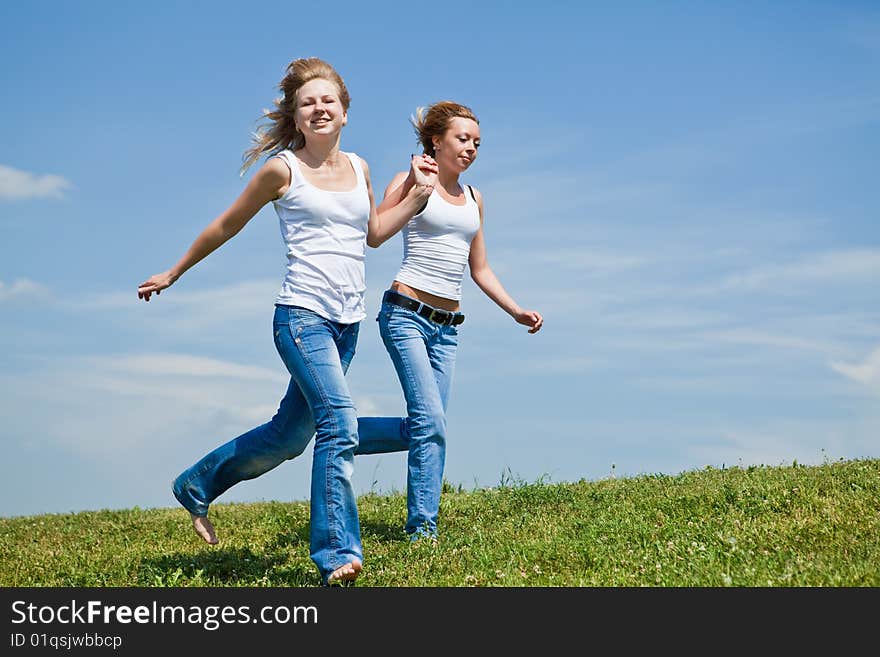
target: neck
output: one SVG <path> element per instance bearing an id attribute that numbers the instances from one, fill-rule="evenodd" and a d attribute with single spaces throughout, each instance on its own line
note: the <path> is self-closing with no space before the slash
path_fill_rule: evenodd
<path id="1" fill-rule="evenodd" d="M 457 193 L 459 186 L 459 174 L 456 172 L 451 172 L 442 168 L 440 168 L 438 172 L 438 182 L 450 193 Z"/>
<path id="2" fill-rule="evenodd" d="M 305 143 L 302 149 L 302 154 L 311 165 L 318 166 L 325 163 L 333 166 L 337 164 L 339 160 L 339 150 L 340 140 L 338 134 L 335 139 L 324 142 L 312 140 Z"/>

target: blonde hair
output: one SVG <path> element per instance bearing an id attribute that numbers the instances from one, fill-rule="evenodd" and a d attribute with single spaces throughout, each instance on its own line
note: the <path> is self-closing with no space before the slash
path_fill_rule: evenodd
<path id="1" fill-rule="evenodd" d="M 285 149 L 295 150 L 304 146 L 304 138 L 295 125 L 296 93 L 306 83 L 315 79 L 323 79 L 332 83 L 338 88 L 340 100 L 346 113 L 350 105 L 350 97 L 344 81 L 337 71 L 328 63 L 317 57 L 294 59 L 287 67 L 286 74 L 278 86 L 283 95 L 274 101 L 275 110 L 264 110 L 262 119 L 266 121 L 252 134 L 254 145 L 244 153 L 241 175 L 264 154 L 278 152 Z"/>
<path id="2" fill-rule="evenodd" d="M 425 154 L 432 156 L 436 154 L 432 137 L 444 135 L 452 119 L 459 117 L 472 120 L 479 125 L 479 121 L 472 110 L 468 107 L 452 101 L 444 100 L 425 107 L 417 108 L 415 116 L 410 119 Z"/>

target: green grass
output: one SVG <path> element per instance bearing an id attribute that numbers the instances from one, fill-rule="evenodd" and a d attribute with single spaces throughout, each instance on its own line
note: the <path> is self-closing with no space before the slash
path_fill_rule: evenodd
<path id="1" fill-rule="evenodd" d="M 366 564 L 358 585 L 362 586 L 669 587 L 880 587 L 880 459 L 843 461 L 812 466 L 710 468 L 673 475 L 655 475 L 560 484 L 515 482 L 505 478 L 499 487 L 467 491 L 447 485 L 441 500 L 441 542 L 410 545 L 402 536 L 406 502 L 402 494 L 367 494 L 358 499 Z M 0 586 L 188 586 L 318 586 L 318 573 L 308 557 L 308 503 L 214 504 L 210 513 L 221 540 L 218 546 L 206 546 L 192 531 L 188 516 L 181 508 L 139 509 L 0 518 Z"/>

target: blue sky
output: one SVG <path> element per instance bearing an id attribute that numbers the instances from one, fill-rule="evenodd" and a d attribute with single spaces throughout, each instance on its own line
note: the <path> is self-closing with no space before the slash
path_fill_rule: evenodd
<path id="1" fill-rule="evenodd" d="M 417 106 L 447 98 L 470 105 L 481 119 L 483 148 L 466 178 L 485 195 L 488 259 L 508 290 L 522 305 L 543 312 L 545 329 L 530 336 L 466 280 L 459 356 L 450 407 L 446 479 L 467 488 L 497 485 L 502 479 L 568 481 L 729 466 L 880 457 L 880 241 L 877 155 L 880 145 L 880 7 L 870 2 L 709 2 L 537 3 L 516 9 L 492 2 L 419 8 L 411 3 L 335 3 L 331 6 L 263 6 L 259 13 L 241 3 L 36 2 L 0 7 L 0 345 L 1 515 L 174 505 L 169 481 L 204 452 L 272 416 L 287 379 L 271 338 L 272 301 L 284 274 L 284 254 L 273 209 L 266 206 L 239 235 L 148 305 L 137 300 L 136 284 L 173 264 L 203 227 L 237 197 L 246 182 L 237 171 L 261 110 L 270 106 L 288 61 L 316 55 L 333 62 L 345 79 L 353 99 L 342 147 L 367 159 L 378 194 L 416 147 L 407 119 Z M 367 254 L 368 314 L 348 379 L 363 415 L 400 414 L 405 406 L 373 319 L 401 257 L 400 237 Z M 227 492 L 219 502 L 307 499 L 311 451 Z M 354 482 L 359 493 L 405 489 L 405 455 L 358 457 Z"/>

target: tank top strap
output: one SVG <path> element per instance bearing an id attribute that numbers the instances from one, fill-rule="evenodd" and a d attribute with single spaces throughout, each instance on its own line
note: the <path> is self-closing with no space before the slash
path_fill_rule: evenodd
<path id="1" fill-rule="evenodd" d="M 289 149 L 285 149 L 272 156 L 281 159 L 287 166 L 290 171 L 290 187 L 292 188 L 302 183 L 303 181 L 302 174 L 293 154 Z"/>
<path id="2" fill-rule="evenodd" d="M 352 152 L 348 152 L 342 151 L 349 159 L 356 173 L 358 187 L 365 188 L 366 184 L 365 176 L 363 166 L 358 155 Z"/>
<path id="3" fill-rule="evenodd" d="M 478 208 L 476 201 L 473 189 L 469 184 L 465 183 L 461 183 L 462 190 L 463 190 L 466 202 L 464 207 Z"/>

